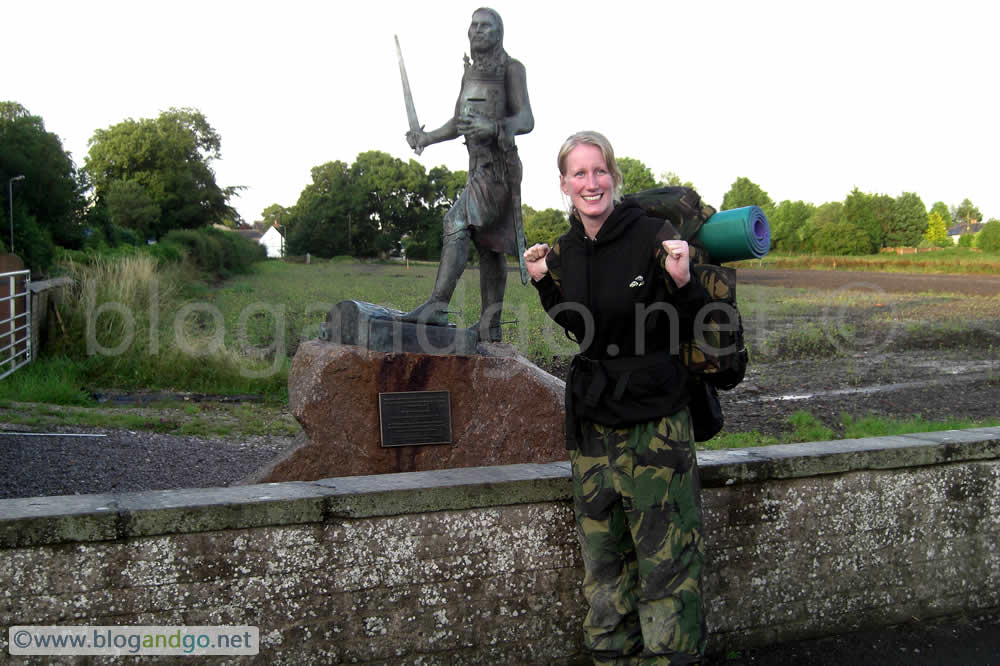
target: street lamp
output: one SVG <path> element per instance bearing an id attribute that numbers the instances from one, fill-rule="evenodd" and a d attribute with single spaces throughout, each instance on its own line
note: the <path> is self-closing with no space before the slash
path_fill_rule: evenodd
<path id="1" fill-rule="evenodd" d="M 9 251 L 12 255 L 14 252 L 13 225 L 13 209 L 12 186 L 13 182 L 22 180 L 26 177 L 22 174 L 9 179 L 8 186 L 8 195 L 10 219 L 10 247 Z"/>

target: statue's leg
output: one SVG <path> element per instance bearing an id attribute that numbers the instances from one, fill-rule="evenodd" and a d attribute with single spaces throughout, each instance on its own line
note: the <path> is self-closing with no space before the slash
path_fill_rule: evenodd
<path id="1" fill-rule="evenodd" d="M 429 299 L 415 309 L 403 316 L 401 320 L 438 325 L 448 325 L 447 308 L 467 261 L 470 243 L 470 233 L 467 228 L 444 236 L 440 263 L 432 293 Z"/>
<path id="2" fill-rule="evenodd" d="M 507 275 L 505 255 L 501 252 L 479 248 L 482 313 L 478 323 L 479 339 L 483 341 L 499 342 L 502 338 L 500 323 Z"/>

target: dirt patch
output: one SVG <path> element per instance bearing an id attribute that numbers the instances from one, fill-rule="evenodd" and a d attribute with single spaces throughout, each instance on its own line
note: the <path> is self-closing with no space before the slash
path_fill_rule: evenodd
<path id="1" fill-rule="evenodd" d="M 897 419 L 921 418 L 934 421 L 963 420 L 982 421 L 1000 416 L 1000 364 L 995 357 L 975 359 L 953 353 L 932 358 L 925 352 L 900 351 L 870 356 L 860 355 L 817 361 L 803 360 L 769 364 L 751 368 L 743 385 L 720 395 L 726 416 L 726 429 L 731 432 L 758 432 L 779 436 L 793 430 L 787 418 L 799 410 L 809 412 L 834 432 L 834 437 L 844 436 L 844 416 L 856 420 L 869 416 Z"/>
<path id="2" fill-rule="evenodd" d="M 844 435 L 843 416 L 858 419 L 871 415 L 895 419 L 921 417 L 926 420 L 969 419 L 979 421 L 1000 416 L 1000 276 L 878 273 L 740 269 L 739 285 L 787 288 L 757 292 L 753 295 L 766 301 L 789 300 L 787 289 L 822 290 L 827 296 L 770 311 L 744 321 L 752 357 L 745 382 L 732 391 L 720 393 L 728 432 L 757 432 L 780 436 L 793 431 L 787 417 L 800 410 L 811 413 L 838 437 Z M 555 375 L 564 378 L 570 359 L 563 357 L 539 364 Z"/>
<path id="3" fill-rule="evenodd" d="M 937 292 L 987 296 L 997 296 L 1000 292 L 1000 275 L 969 275 L 873 272 L 822 270 L 781 270 L 740 268 L 737 272 L 738 283 L 777 287 L 792 287 L 829 290 L 862 288 L 867 289 L 876 288 L 887 292 L 906 293 Z"/>
<path id="4" fill-rule="evenodd" d="M 835 308 L 839 319 L 823 330 L 830 346 L 828 358 L 789 358 L 753 364 L 743 385 L 721 397 L 727 414 L 727 428 L 733 431 L 788 432 L 787 416 L 799 409 L 811 412 L 838 436 L 843 433 L 842 414 L 858 419 L 869 414 L 899 419 L 919 416 L 928 420 L 968 419 L 979 420 L 1000 417 L 1000 276 L 816 271 L 740 270 L 740 284 L 792 287 L 867 294 Z M 766 331 L 753 331 L 758 348 L 765 348 L 781 330 L 780 319 Z M 813 312 L 795 313 L 794 317 L 821 320 L 831 314 L 831 308 L 823 304 Z M 835 334 L 846 331 L 852 334 L 848 339 Z"/>

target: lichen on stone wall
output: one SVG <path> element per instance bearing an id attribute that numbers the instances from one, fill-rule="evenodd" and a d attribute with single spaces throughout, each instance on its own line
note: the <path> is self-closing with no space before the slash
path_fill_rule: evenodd
<path id="1" fill-rule="evenodd" d="M 580 625 L 586 609 L 580 590 L 582 573 L 571 503 L 560 499 L 365 517 L 338 517 L 245 527 L 230 527 L 0 549 L 0 624 L 123 624 L 252 625 L 261 628 L 262 660 L 271 663 L 550 663 L 570 660 L 580 652 Z M 712 648 L 723 650 L 895 621 L 1000 606 L 1000 461 L 953 457 L 949 463 L 890 469 L 871 469 L 714 486 L 703 491 L 707 563 L 704 583 Z M 421 488 L 408 488 L 391 497 L 391 507 L 423 500 Z M 206 519 L 192 506 L 181 525 L 197 525 Z M 220 516 L 251 515 L 256 504 Z M 503 484 L 491 479 L 494 496 L 506 495 Z M 270 505 L 259 508 L 268 515 L 287 515 Z M 295 488 L 288 493 L 298 499 L 309 489 Z"/>

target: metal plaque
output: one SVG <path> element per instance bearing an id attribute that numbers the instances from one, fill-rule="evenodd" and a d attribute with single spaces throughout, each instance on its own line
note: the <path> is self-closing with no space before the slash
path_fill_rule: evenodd
<path id="1" fill-rule="evenodd" d="M 450 391 L 414 391 L 403 392 L 379 393 L 379 408 L 381 439 L 381 447 L 440 444 L 451 444 L 451 436 Z"/>

